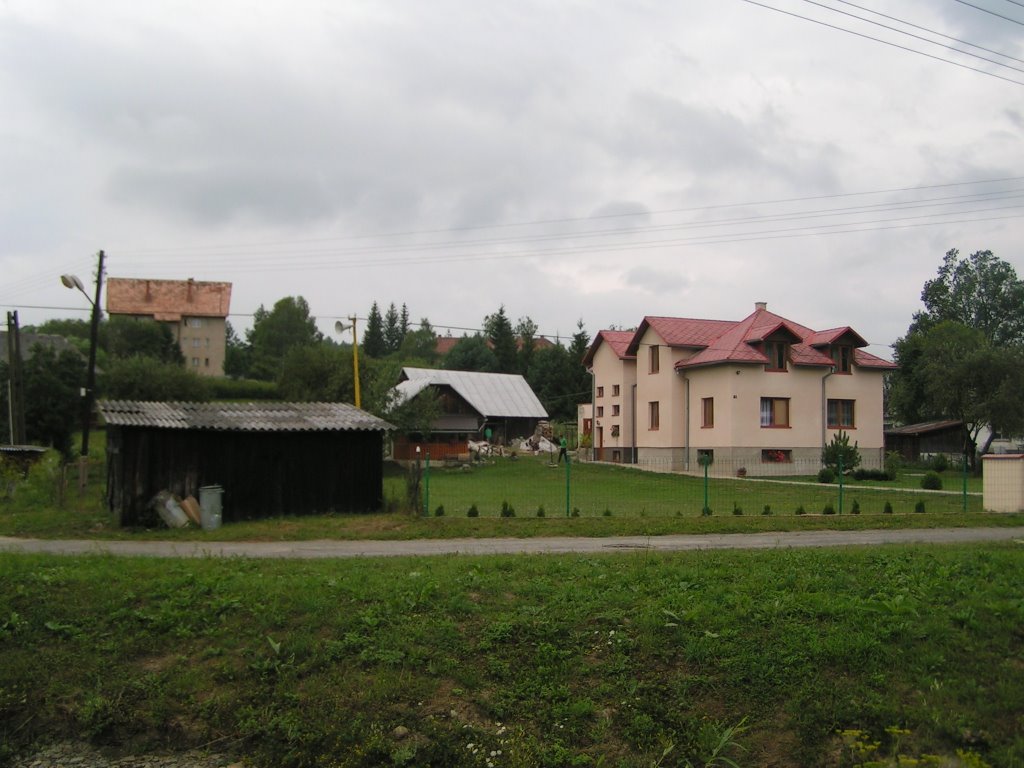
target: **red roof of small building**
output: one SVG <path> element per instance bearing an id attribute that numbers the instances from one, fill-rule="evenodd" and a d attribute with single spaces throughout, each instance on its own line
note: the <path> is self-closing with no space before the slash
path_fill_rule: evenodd
<path id="1" fill-rule="evenodd" d="M 619 359 L 636 358 L 627 352 L 630 343 L 634 336 L 634 331 L 601 330 L 596 335 L 583 359 L 584 366 L 590 366 L 599 347 L 603 342 L 609 346 Z"/>
<path id="2" fill-rule="evenodd" d="M 159 321 L 178 322 L 183 317 L 227 317 L 229 313 L 232 284 L 228 282 L 207 282 L 190 280 L 167 280 L 120 278 L 107 278 L 107 312 L 111 314 L 150 316 Z"/>
<path id="3" fill-rule="evenodd" d="M 757 364 L 764 365 L 769 362 L 763 351 L 764 342 L 772 339 L 789 343 L 789 360 L 793 365 L 830 367 L 836 364 L 827 349 L 820 349 L 841 340 L 855 347 L 867 347 L 867 342 L 848 326 L 822 331 L 816 331 L 771 312 L 761 303 L 757 303 L 754 313 L 739 321 L 721 321 L 701 319 L 659 317 L 646 317 L 629 342 L 627 352 L 635 356 L 643 335 L 650 327 L 670 347 L 690 348 L 697 350 L 693 356 L 676 364 L 677 370 L 724 363 Z M 880 369 L 895 369 L 895 364 L 860 349 L 854 349 L 854 364 L 862 367 Z"/>

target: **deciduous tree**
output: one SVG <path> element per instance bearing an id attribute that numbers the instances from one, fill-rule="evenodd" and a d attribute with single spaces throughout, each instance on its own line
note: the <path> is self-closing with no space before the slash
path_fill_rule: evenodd
<path id="1" fill-rule="evenodd" d="M 302 296 L 280 299 L 269 312 L 261 305 L 254 315 L 254 326 L 248 334 L 248 341 L 252 351 L 251 378 L 274 381 L 279 375 L 285 356 L 295 348 L 318 345 L 323 339 L 322 334 L 316 329 L 315 318 L 310 316 L 308 303 Z"/>

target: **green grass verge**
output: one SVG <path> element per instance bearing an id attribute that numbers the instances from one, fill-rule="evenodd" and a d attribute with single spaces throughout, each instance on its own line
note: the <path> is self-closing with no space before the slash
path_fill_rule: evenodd
<path id="1" fill-rule="evenodd" d="M 128 751 L 213 744 L 265 766 L 652 766 L 724 765 L 723 757 L 747 766 L 894 764 L 891 759 L 940 755 L 947 765 L 1020 765 L 1024 758 L 1024 601 L 1024 547 L 1002 545 L 583 556 L 410 558 L 321 562 L 226 560 L 181 561 L 3 555 L 0 568 L 0 763 L 36 741 L 74 737 Z"/>

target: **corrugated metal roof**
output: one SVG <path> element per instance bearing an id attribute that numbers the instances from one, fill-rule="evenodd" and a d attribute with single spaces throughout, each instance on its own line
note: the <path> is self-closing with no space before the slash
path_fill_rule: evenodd
<path id="1" fill-rule="evenodd" d="M 532 418 L 547 418 L 548 414 L 529 385 L 521 375 L 428 369 L 406 367 L 402 369 L 404 381 L 397 386 L 402 397 L 411 397 L 430 384 L 450 386 L 483 417 Z"/>
<path id="2" fill-rule="evenodd" d="M 97 405 L 107 424 L 112 426 L 151 427 L 169 429 L 199 429 L 221 431 L 271 432 L 338 431 L 383 431 L 394 429 L 393 425 L 349 404 L 339 403 L 252 402 L 244 403 L 208 403 L 101 400 Z"/>

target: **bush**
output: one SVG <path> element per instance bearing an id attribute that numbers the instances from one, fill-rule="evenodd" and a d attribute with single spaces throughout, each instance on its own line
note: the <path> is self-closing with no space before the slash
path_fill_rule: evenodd
<path id="1" fill-rule="evenodd" d="M 949 460 L 945 454 L 936 454 L 931 459 L 929 463 L 929 468 L 936 473 L 941 473 L 947 470 L 949 466 Z"/>
<path id="2" fill-rule="evenodd" d="M 732 510 L 732 514 L 739 516 L 743 515 L 743 511 L 741 507 L 735 502 Z"/>
<path id="3" fill-rule="evenodd" d="M 472 504 L 469 508 L 467 512 L 467 517 L 474 518 L 479 516 L 479 511 L 476 504 Z"/>
<path id="4" fill-rule="evenodd" d="M 500 514 L 502 518 L 510 518 L 515 516 L 515 511 L 512 505 L 510 505 L 507 501 L 503 501 L 502 504 Z"/>
<path id="5" fill-rule="evenodd" d="M 855 499 L 852 504 L 850 511 L 850 514 L 859 515 L 860 513 L 860 507 L 859 502 Z"/>
<path id="6" fill-rule="evenodd" d="M 924 500 L 919 500 L 915 503 L 914 510 L 915 513 L 925 513 L 926 509 Z"/>
<path id="7" fill-rule="evenodd" d="M 828 467 L 824 467 L 818 471 L 817 478 L 818 482 L 827 484 L 835 481 L 836 475 L 832 469 Z"/>
<path id="8" fill-rule="evenodd" d="M 902 457 L 897 451 L 890 451 L 886 453 L 884 465 L 885 473 L 889 480 L 897 480 L 903 464 Z"/>
<path id="9" fill-rule="evenodd" d="M 770 505 L 766 504 L 765 504 L 762 511 L 761 515 L 771 515 L 772 513 Z"/>
<path id="10" fill-rule="evenodd" d="M 831 441 L 825 448 L 822 454 L 822 464 L 838 473 L 841 466 L 842 472 L 852 472 L 860 463 L 861 459 L 856 441 L 851 447 L 849 441 L 849 436 L 844 430 L 839 430 L 833 437 Z"/>
<path id="11" fill-rule="evenodd" d="M 826 503 L 823 508 L 822 513 L 825 515 L 835 515 L 836 511 L 834 507 L 831 503 Z"/>
<path id="12" fill-rule="evenodd" d="M 942 479 L 936 471 L 928 471 L 923 477 L 921 481 L 921 488 L 928 490 L 942 490 Z"/>
<path id="13" fill-rule="evenodd" d="M 874 469 L 858 468 L 853 474 L 854 479 L 859 480 L 870 480 L 887 481 L 895 478 L 890 476 L 886 470 Z"/>
<path id="14" fill-rule="evenodd" d="M 602 513 L 604 517 L 611 517 L 612 513 L 610 509 L 606 508 Z"/>
<path id="15" fill-rule="evenodd" d="M 885 514 L 893 514 L 893 508 L 890 502 L 886 501 L 884 505 L 883 512 Z"/>
<path id="16" fill-rule="evenodd" d="M 805 510 L 803 506 L 804 505 L 798 505 L 798 506 L 795 511 L 796 516 L 797 515 L 802 515 L 806 514 Z"/>
<path id="17" fill-rule="evenodd" d="M 545 517 L 545 510 L 542 504 L 541 506 L 539 506 L 536 512 L 536 517 L 541 518 Z"/>
<path id="18" fill-rule="evenodd" d="M 704 507 L 702 508 L 701 513 L 702 516 L 710 516 L 713 514 L 713 510 L 709 507 Z"/>
<path id="19" fill-rule="evenodd" d="M 443 517 L 445 514 L 445 510 L 443 505 L 439 505 L 436 509 L 434 513 L 435 517 Z"/>

